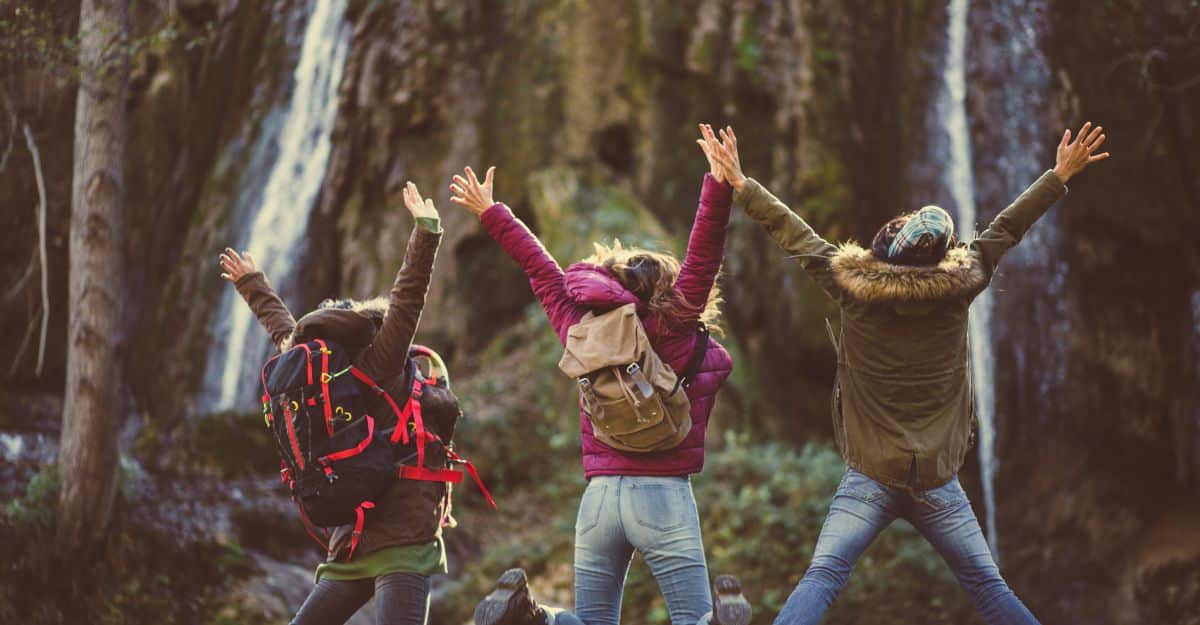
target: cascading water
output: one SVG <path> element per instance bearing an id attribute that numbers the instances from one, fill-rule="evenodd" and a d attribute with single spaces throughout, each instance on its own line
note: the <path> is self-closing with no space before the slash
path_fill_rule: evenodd
<path id="1" fill-rule="evenodd" d="M 960 236 L 966 241 L 974 238 L 977 219 L 970 138 L 966 107 L 966 57 L 968 0 L 950 0 L 948 9 L 947 54 L 943 69 L 943 81 L 940 101 L 941 117 L 949 142 L 949 158 L 944 169 L 945 183 L 957 208 L 957 219 Z M 969 332 L 972 383 L 977 426 L 979 459 L 985 504 L 987 538 L 993 555 L 998 559 L 998 541 L 995 510 L 994 480 L 997 464 L 995 454 L 994 391 L 993 360 L 990 332 L 992 302 L 990 292 L 984 291 L 974 302 L 970 311 Z"/>
<path id="2" fill-rule="evenodd" d="M 345 0 L 317 0 L 305 28 L 298 63 L 294 71 L 293 88 L 278 138 L 278 152 L 247 234 L 238 237 L 238 248 L 252 253 L 263 271 L 279 286 L 287 285 L 292 277 L 294 252 L 305 233 L 309 216 L 322 185 L 331 149 L 331 135 L 338 108 L 338 89 L 341 81 L 348 44 L 348 30 L 344 22 Z M 238 296 L 229 289 L 223 298 L 214 331 L 214 351 L 208 364 L 207 383 L 218 410 L 230 409 L 248 396 L 253 377 L 246 363 L 258 363 L 265 357 L 268 345 L 254 325 L 251 313 Z"/>

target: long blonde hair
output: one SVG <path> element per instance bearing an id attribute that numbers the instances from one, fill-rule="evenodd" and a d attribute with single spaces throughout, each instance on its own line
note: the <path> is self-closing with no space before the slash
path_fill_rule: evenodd
<path id="1" fill-rule="evenodd" d="M 609 270 L 623 286 L 644 302 L 650 310 L 676 325 L 685 317 L 698 314 L 700 320 L 717 336 L 724 334 L 719 326 L 721 297 L 720 289 L 715 281 L 705 304 L 701 307 L 688 302 L 674 287 L 680 270 L 680 261 L 671 254 L 652 251 L 638 247 L 624 247 L 618 239 L 611 246 L 598 242 L 592 243 L 596 252 L 583 261 L 602 266 Z"/>

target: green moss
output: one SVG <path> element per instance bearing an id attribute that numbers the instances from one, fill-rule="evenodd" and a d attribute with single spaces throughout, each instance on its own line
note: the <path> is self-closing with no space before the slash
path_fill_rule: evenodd
<path id="1" fill-rule="evenodd" d="M 640 246 L 667 251 L 674 250 L 673 242 L 656 216 L 630 193 L 622 187 L 604 182 L 577 169 L 551 168 L 534 173 L 530 178 L 530 203 L 537 221 L 539 236 L 550 252 L 564 263 L 591 255 L 593 242 L 608 242 L 620 238 L 623 244 Z"/>
<path id="2" fill-rule="evenodd" d="M 751 83 L 757 86 L 762 83 L 763 57 L 763 51 L 758 41 L 757 27 L 752 15 L 748 14 L 742 24 L 742 28 L 737 41 L 735 51 L 736 56 L 735 65 L 738 69 L 751 77 Z"/>
<path id="3" fill-rule="evenodd" d="M 147 419 L 134 441 L 133 455 L 148 466 L 184 469 L 190 474 L 203 475 L 225 480 L 237 478 L 273 475 L 278 468 L 275 444 L 260 413 L 223 412 L 198 418 L 193 421 L 183 420 Z"/>

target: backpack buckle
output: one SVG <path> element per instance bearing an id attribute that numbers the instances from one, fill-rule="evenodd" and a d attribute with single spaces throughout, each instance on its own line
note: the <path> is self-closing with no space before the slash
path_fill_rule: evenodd
<path id="1" fill-rule="evenodd" d="M 629 364 L 626 368 L 626 372 L 632 376 L 637 374 L 640 370 L 640 367 L 637 362 Z"/>

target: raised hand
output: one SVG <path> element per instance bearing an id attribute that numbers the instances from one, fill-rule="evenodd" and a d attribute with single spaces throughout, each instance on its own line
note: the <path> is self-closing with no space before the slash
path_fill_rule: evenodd
<path id="1" fill-rule="evenodd" d="M 1076 136 L 1074 141 L 1071 140 L 1072 135 L 1069 129 L 1065 131 L 1057 148 L 1056 162 L 1054 172 L 1064 184 L 1072 177 L 1094 162 L 1106 159 L 1110 156 L 1109 152 L 1093 154 L 1106 139 L 1101 126 L 1092 127 L 1090 120 L 1083 125 Z"/>
<path id="2" fill-rule="evenodd" d="M 457 174 L 453 178 L 454 182 L 449 186 L 452 193 L 451 201 L 464 206 L 474 214 L 478 216 L 494 204 L 492 192 L 495 167 L 489 167 L 481 184 L 471 167 L 467 166 L 464 170 L 466 177 Z"/>
<path id="3" fill-rule="evenodd" d="M 437 219 L 439 215 L 433 202 L 432 199 L 422 197 L 416 185 L 412 182 L 408 181 L 403 191 L 403 197 L 405 205 L 415 219 L 424 218 L 430 218 Z"/>
<path id="4" fill-rule="evenodd" d="M 703 130 L 712 139 L 706 143 L 712 151 L 713 157 L 721 167 L 724 173 L 725 180 L 738 191 L 742 189 L 746 181 L 746 176 L 743 174 L 737 149 L 737 140 L 732 127 L 727 126 L 719 131 L 721 140 L 717 141 L 712 135 L 711 127 Z"/>
<path id="5" fill-rule="evenodd" d="M 233 249 L 228 247 L 219 255 L 219 265 L 223 271 L 220 275 L 221 278 L 235 283 L 244 276 L 258 271 L 257 267 L 252 255 L 248 251 L 244 252 L 240 255 Z"/>
<path id="6" fill-rule="evenodd" d="M 710 125 L 701 123 L 703 124 L 698 124 L 702 137 L 696 141 L 704 153 L 710 166 L 710 172 L 714 178 L 721 182 L 726 182 L 725 174 L 724 170 L 721 166 L 715 159 L 713 152 L 717 149 L 717 140 L 713 135 Z"/>

